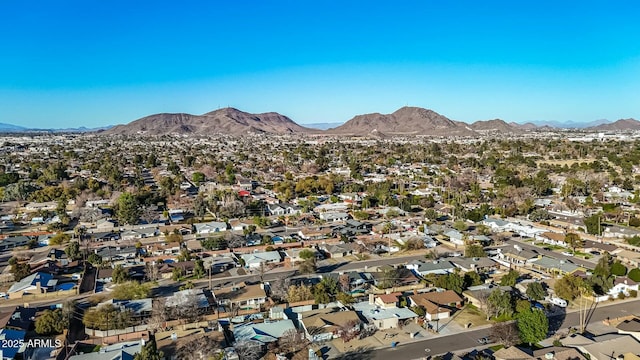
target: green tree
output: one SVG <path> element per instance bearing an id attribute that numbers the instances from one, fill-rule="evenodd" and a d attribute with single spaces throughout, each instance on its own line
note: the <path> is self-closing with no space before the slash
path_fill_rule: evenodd
<path id="1" fill-rule="evenodd" d="M 204 174 L 201 172 L 194 172 L 192 176 L 192 180 L 196 185 L 200 185 L 201 183 L 205 182 L 206 178 Z"/>
<path id="2" fill-rule="evenodd" d="M 64 233 L 60 232 L 55 235 L 49 239 L 49 245 L 60 245 L 67 242 L 71 239 L 71 235 Z"/>
<path id="3" fill-rule="evenodd" d="M 464 282 L 464 278 L 457 273 L 451 273 L 444 275 L 440 275 L 435 279 L 434 284 L 435 286 L 455 291 L 456 293 L 461 294 L 463 290 Z"/>
<path id="4" fill-rule="evenodd" d="M 614 262 L 611 266 L 611 273 L 616 276 L 625 276 L 628 270 L 619 260 Z"/>
<path id="5" fill-rule="evenodd" d="M 465 221 L 461 220 L 457 220 L 459 221 L 455 221 L 453 225 L 454 229 L 458 230 L 459 231 L 465 231 L 468 229 L 468 225 Z"/>
<path id="6" fill-rule="evenodd" d="M 129 272 L 128 270 L 123 268 L 121 265 L 117 265 L 114 269 L 112 273 L 112 281 L 117 284 L 120 284 L 130 280 Z"/>
<path id="7" fill-rule="evenodd" d="M 526 294 L 530 299 L 538 301 L 544 299 L 546 292 L 540 282 L 533 282 L 528 285 L 526 290 Z"/>
<path id="8" fill-rule="evenodd" d="M 28 276 L 31 275 L 31 268 L 27 262 L 22 262 L 18 261 L 16 257 L 12 257 L 9 261 L 10 271 L 13 275 L 15 281 L 19 281 Z"/>
<path id="9" fill-rule="evenodd" d="M 492 314 L 496 317 L 504 316 L 510 318 L 513 314 L 513 299 L 510 292 L 504 291 L 500 289 L 494 289 L 490 294 L 487 300 L 488 307 L 489 311 L 488 315 Z"/>
<path id="10" fill-rule="evenodd" d="M 198 279 L 202 277 L 205 273 L 204 263 L 203 260 L 199 259 L 195 262 L 194 272 L 194 276 L 198 278 Z"/>
<path id="11" fill-rule="evenodd" d="M 158 350 L 155 338 L 155 336 L 151 335 L 149 341 L 146 342 L 144 346 L 142 346 L 140 353 L 136 353 L 133 360 L 160 360 L 164 359 L 164 353 Z"/>
<path id="12" fill-rule="evenodd" d="M 98 255 L 96 253 L 92 253 L 87 257 L 87 261 L 92 264 L 97 266 L 101 265 L 102 261 L 102 258 Z"/>
<path id="13" fill-rule="evenodd" d="M 115 287 L 112 293 L 114 299 L 119 300 L 127 300 L 148 298 L 151 293 L 150 283 L 141 284 L 137 282 L 133 281 L 129 281 L 118 285 Z"/>
<path id="14" fill-rule="evenodd" d="M 581 248 L 585 245 L 583 241 L 578 234 L 574 233 L 567 233 L 565 236 L 564 240 L 567 245 L 572 248 L 572 249 L 574 253 L 576 252 L 576 248 Z"/>
<path id="15" fill-rule="evenodd" d="M 542 311 L 535 309 L 529 309 L 518 314 L 517 321 L 517 325 L 521 340 L 529 345 L 537 343 L 545 339 L 549 330 L 549 323 L 546 314 Z"/>
<path id="16" fill-rule="evenodd" d="M 554 290 L 557 296 L 568 301 L 572 301 L 577 298 L 581 294 L 581 290 L 584 286 L 584 282 L 582 278 L 574 276 L 568 274 L 563 277 L 557 280 L 554 285 Z"/>
<path id="17" fill-rule="evenodd" d="M 464 288 L 467 288 L 471 286 L 474 286 L 483 284 L 483 281 L 481 277 L 478 273 L 474 271 L 471 271 L 464 274 Z"/>
<path id="18" fill-rule="evenodd" d="M 73 241 L 69 243 L 65 249 L 65 252 L 68 258 L 72 260 L 78 260 L 82 258 L 82 254 L 80 250 L 80 246 L 78 242 L 77 241 Z"/>
<path id="19" fill-rule="evenodd" d="M 633 269 L 628 272 L 628 277 L 632 280 L 636 282 L 640 282 L 640 269 L 636 268 Z"/>
<path id="20" fill-rule="evenodd" d="M 40 335 L 48 335 L 61 334 L 65 328 L 66 321 L 63 317 L 61 309 L 57 309 L 53 311 L 51 310 L 45 310 L 41 315 L 36 318 L 35 324 L 35 328 L 36 332 Z"/>
<path id="21" fill-rule="evenodd" d="M 123 329 L 133 324 L 133 314 L 131 310 L 122 311 L 117 307 L 116 307 L 111 304 L 108 304 L 88 309 L 85 313 L 82 321 L 87 328 L 103 330 Z"/>
<path id="22" fill-rule="evenodd" d="M 465 257 L 469 258 L 480 257 L 484 257 L 487 255 L 486 254 L 482 246 L 478 244 L 468 243 L 465 247 Z"/>
<path id="23" fill-rule="evenodd" d="M 501 280 L 500 285 L 503 286 L 515 286 L 520 275 L 518 271 L 514 270 L 510 270 L 507 274 L 502 277 Z"/>
<path id="24" fill-rule="evenodd" d="M 601 218 L 601 214 L 595 214 L 584 218 L 584 222 L 586 227 L 587 233 L 594 235 L 601 235 L 602 233 Z"/>
<path id="25" fill-rule="evenodd" d="M 120 223 L 125 224 L 136 224 L 140 216 L 140 207 L 136 198 L 133 194 L 126 192 L 121 194 L 117 201 L 116 216 Z"/>

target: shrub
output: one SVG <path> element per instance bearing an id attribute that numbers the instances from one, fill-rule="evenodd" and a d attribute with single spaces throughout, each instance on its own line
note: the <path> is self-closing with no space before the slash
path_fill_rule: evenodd
<path id="1" fill-rule="evenodd" d="M 638 291 L 634 290 L 630 290 L 629 292 L 629 296 L 635 298 L 637 297 L 638 293 Z"/>
<path id="2" fill-rule="evenodd" d="M 619 297 L 617 298 L 621 300 L 625 299 L 625 296 L 623 292 L 620 292 L 617 297 Z"/>

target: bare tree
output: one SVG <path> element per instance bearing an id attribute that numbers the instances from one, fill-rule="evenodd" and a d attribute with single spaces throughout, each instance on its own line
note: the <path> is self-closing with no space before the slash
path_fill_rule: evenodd
<path id="1" fill-rule="evenodd" d="M 213 341 L 208 336 L 200 336 L 199 338 L 193 339 L 179 347 L 176 353 L 177 360 L 192 360 L 209 359 L 214 358 L 217 354 L 221 352 L 220 345 Z"/>
<path id="2" fill-rule="evenodd" d="M 278 340 L 279 349 L 283 352 L 288 353 L 295 353 L 300 350 L 304 348 L 308 345 L 308 341 L 305 337 L 304 334 L 294 329 L 290 329 L 285 332 Z"/>
<path id="3" fill-rule="evenodd" d="M 262 350 L 260 345 L 252 341 L 238 341 L 234 346 L 236 352 L 241 360 L 257 360 L 261 358 L 262 354 Z"/>
<path id="4" fill-rule="evenodd" d="M 154 300 L 152 304 L 152 315 L 147 321 L 148 326 L 150 330 L 154 333 L 158 331 L 164 327 L 167 320 L 168 315 L 166 306 L 165 302 L 165 298 L 160 297 L 160 298 Z"/>
<path id="5" fill-rule="evenodd" d="M 492 326 L 490 330 L 490 338 L 494 341 L 503 345 L 507 347 L 520 343 L 519 332 L 515 322 L 506 323 L 502 322 L 503 323 L 498 323 Z"/>

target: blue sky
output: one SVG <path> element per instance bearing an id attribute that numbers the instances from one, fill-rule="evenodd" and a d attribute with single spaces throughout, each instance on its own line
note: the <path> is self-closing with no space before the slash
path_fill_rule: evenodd
<path id="1" fill-rule="evenodd" d="M 128 122 L 153 113 L 170 112 L 203 113 L 229 105 L 250 112 L 277 111 L 300 123 L 343 122 L 358 114 L 374 112 L 389 113 L 405 105 L 430 108 L 450 118 L 468 122 L 498 118 L 510 121 L 564 121 L 587 122 L 599 119 L 640 118 L 640 4 L 636 1 L 457 1 L 416 0 L 393 4 L 387 1 L 173 1 L 24 0 L 0 2 L 0 122 L 35 127 L 101 126 Z"/>

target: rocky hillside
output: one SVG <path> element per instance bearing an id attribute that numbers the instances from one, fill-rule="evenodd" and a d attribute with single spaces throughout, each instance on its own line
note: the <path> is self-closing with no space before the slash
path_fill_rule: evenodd
<path id="1" fill-rule="evenodd" d="M 313 132 L 314 130 L 300 126 L 286 116 L 273 112 L 258 114 L 251 114 L 232 108 L 224 108 L 201 115 L 195 115 L 180 113 L 173 114 L 165 113 L 151 115 L 134 121 L 125 125 L 119 125 L 103 132 L 105 134 L 131 135 L 136 134 L 156 135 L 171 134 L 193 134 L 204 135 L 219 134 L 240 135 L 248 133 L 288 134 Z"/>
<path id="2" fill-rule="evenodd" d="M 462 122 L 454 121 L 431 110 L 415 107 L 403 107 L 391 114 L 385 114 L 375 113 L 356 116 L 342 125 L 326 131 L 331 134 L 345 134 L 365 136 L 373 133 L 378 132 L 390 135 L 420 135 L 443 136 L 471 136 L 477 134 L 468 125 Z"/>

